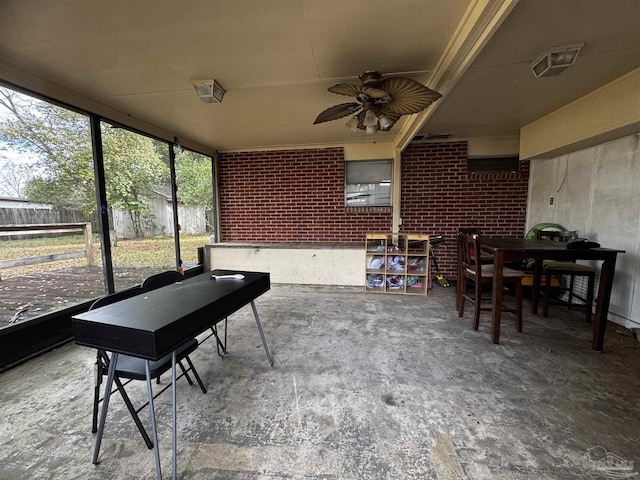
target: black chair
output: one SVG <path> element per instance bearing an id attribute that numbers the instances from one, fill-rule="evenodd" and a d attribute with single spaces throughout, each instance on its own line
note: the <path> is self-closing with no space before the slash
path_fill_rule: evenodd
<path id="1" fill-rule="evenodd" d="M 482 285 L 492 285 L 494 273 L 494 264 L 482 264 L 481 244 L 480 235 L 459 234 L 458 244 L 461 249 L 463 275 L 461 289 L 462 294 L 459 311 L 459 317 L 464 317 L 465 299 L 475 303 L 473 329 L 478 331 L 480 311 L 492 311 L 492 296 L 482 296 Z M 503 284 L 512 284 L 515 288 L 516 308 L 501 306 L 501 311 L 515 314 L 517 321 L 516 327 L 518 332 L 522 332 L 522 294 L 521 275 L 518 271 L 505 267 L 503 271 Z M 473 296 L 467 294 L 467 279 L 474 282 L 474 292 Z M 481 306 L 483 302 L 489 302 L 490 306 L 486 307 Z"/>
<path id="2" fill-rule="evenodd" d="M 592 311 L 594 296 L 596 269 L 589 266 L 580 264 L 573 262 L 560 262 L 551 261 L 542 263 L 545 277 L 544 292 L 543 317 L 548 317 L 548 308 L 550 303 L 551 291 L 551 277 L 556 276 L 559 280 L 563 276 L 569 277 L 569 287 L 563 287 L 561 281 L 560 290 L 568 291 L 568 297 L 567 304 L 569 309 L 576 306 L 585 308 L 586 312 L 586 322 L 591 324 L 592 318 Z M 543 240 L 566 242 L 578 237 L 578 231 L 557 231 L 537 230 L 536 234 L 538 239 Z M 585 277 L 587 281 L 586 299 L 575 293 L 575 277 Z M 584 302 L 584 305 L 573 303 L 574 297 Z"/>
<path id="3" fill-rule="evenodd" d="M 173 270 L 169 270 L 151 276 L 145 279 L 142 284 L 142 288 L 149 290 L 154 290 L 186 279 L 180 272 Z M 202 342 L 215 335 L 216 341 L 217 352 L 219 356 L 223 357 L 227 351 L 226 347 L 227 341 L 227 325 L 228 319 L 225 317 L 224 324 L 224 344 L 220 339 L 218 333 L 217 325 L 213 325 L 211 328 L 212 334 L 204 338 Z"/>
<path id="4" fill-rule="evenodd" d="M 180 272 L 173 270 L 162 272 L 151 276 L 147 278 L 143 281 L 141 285 L 143 289 L 148 290 L 153 290 L 178 282 L 185 280 L 184 276 Z"/>
<path id="5" fill-rule="evenodd" d="M 114 381 L 116 385 L 115 390 L 119 391 L 126 405 L 148 448 L 153 448 L 153 444 L 150 439 L 139 418 L 138 413 L 148 405 L 148 401 L 137 409 L 133 405 L 124 387 L 133 380 L 146 380 L 145 359 L 119 354 L 116 366 Z M 203 393 L 207 391 L 200 378 L 189 356 L 198 346 L 198 341 L 194 338 L 181 345 L 176 351 L 176 360 L 182 371 L 178 378 L 185 377 L 190 385 L 194 385 L 187 372 L 192 372 Z M 96 373 L 94 395 L 92 432 L 97 433 L 97 420 L 99 403 L 103 400 L 100 396 L 100 386 L 102 382 L 102 378 L 107 373 L 111 357 L 105 350 L 97 350 Z M 91 305 L 90 310 L 95 309 L 142 294 L 149 291 L 141 287 L 134 287 L 129 289 L 107 295 L 98 299 Z M 170 353 L 156 361 L 150 362 L 150 377 L 158 379 L 162 374 L 171 369 L 172 363 L 172 354 Z M 170 383 L 152 397 L 155 398 L 170 387 Z M 182 360 L 188 362 L 189 368 L 185 369 Z"/>

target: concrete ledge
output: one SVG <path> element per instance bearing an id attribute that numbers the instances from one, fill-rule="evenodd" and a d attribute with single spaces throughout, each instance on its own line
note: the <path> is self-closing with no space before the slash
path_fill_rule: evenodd
<path id="1" fill-rule="evenodd" d="M 309 243 L 304 242 L 268 243 L 233 243 L 210 244 L 206 246 L 211 269 L 224 269 L 269 272 L 272 283 L 350 286 L 365 286 L 365 259 L 364 244 L 331 242 Z"/>

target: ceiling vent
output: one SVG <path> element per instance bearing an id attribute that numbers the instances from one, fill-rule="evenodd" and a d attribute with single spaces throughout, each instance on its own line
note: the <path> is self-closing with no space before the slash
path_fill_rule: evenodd
<path id="1" fill-rule="evenodd" d="M 441 133 L 439 134 L 420 134 L 413 137 L 412 142 L 413 143 L 425 142 L 433 140 L 442 140 L 447 139 L 453 135 L 452 133 Z"/>
<path id="2" fill-rule="evenodd" d="M 578 44 L 549 48 L 530 65 L 531 70 L 536 78 L 552 76 L 557 76 L 570 66 L 574 64 L 579 53 L 584 44 Z"/>

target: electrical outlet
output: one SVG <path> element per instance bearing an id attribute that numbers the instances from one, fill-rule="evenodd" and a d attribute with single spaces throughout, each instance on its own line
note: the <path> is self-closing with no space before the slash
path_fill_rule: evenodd
<path id="1" fill-rule="evenodd" d="M 553 205 L 554 203 L 554 197 L 550 197 L 549 200 L 549 205 Z"/>

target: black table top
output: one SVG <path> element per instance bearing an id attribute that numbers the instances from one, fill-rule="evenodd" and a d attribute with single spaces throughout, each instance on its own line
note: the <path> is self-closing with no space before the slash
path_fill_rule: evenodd
<path id="1" fill-rule="evenodd" d="M 73 316 L 72 323 L 76 343 L 87 346 L 149 359 L 156 360 L 169 353 L 186 340 L 198 334 L 230 315 L 270 289 L 270 278 L 268 273 L 215 270 L 109 305 Z M 241 280 L 233 279 L 213 280 L 211 274 L 230 274 L 241 273 L 245 278 Z"/>

